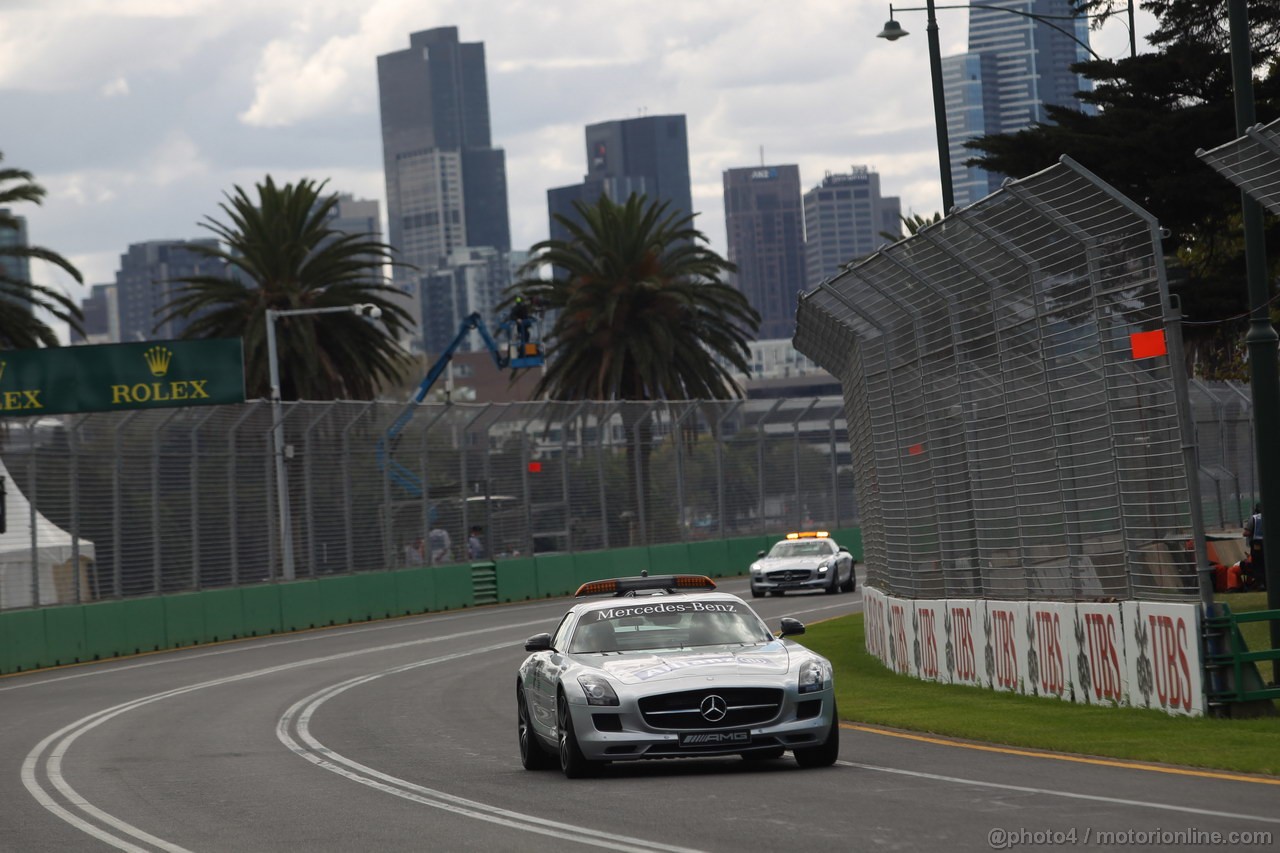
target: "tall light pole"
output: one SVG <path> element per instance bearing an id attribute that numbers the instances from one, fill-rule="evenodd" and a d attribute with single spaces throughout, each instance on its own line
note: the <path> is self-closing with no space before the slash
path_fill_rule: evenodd
<path id="1" fill-rule="evenodd" d="M 1280 449 L 1274 441 L 1280 430 L 1280 370 L 1277 365 L 1278 337 L 1269 317 L 1270 283 L 1267 268 L 1262 205 L 1242 189 L 1241 196 L 1248 300 L 1250 308 L 1249 330 L 1246 336 L 1253 407 L 1255 442 L 1259 480 L 1258 488 L 1264 519 L 1270 515 L 1272 531 L 1280 531 L 1280 487 Z M 1236 133 L 1244 137 L 1256 121 L 1247 5 L 1245 0 L 1229 0 L 1230 53 L 1232 70 Z M 1280 536 L 1264 536 L 1264 543 L 1276 555 L 1264 560 L 1268 609 L 1280 609 Z M 1280 648 L 1280 619 L 1270 621 L 1270 648 Z M 1280 659 L 1272 663 L 1272 681 L 1280 684 Z"/>
<path id="2" fill-rule="evenodd" d="M 1037 21 L 1065 35 L 1098 60 L 1103 60 L 1089 45 L 1064 28 L 1053 23 L 1053 19 L 1075 20 L 1074 16 L 1044 16 L 1006 7 L 979 3 L 937 6 L 933 0 L 927 0 L 925 7 L 890 7 L 890 17 L 877 37 L 893 42 L 909 34 L 893 17 L 895 11 L 925 11 L 927 15 L 927 31 L 936 133 L 944 216 L 954 207 L 954 198 L 941 59 L 936 9 L 983 9 L 1010 13 Z M 1133 33 L 1133 0 L 1129 3 L 1131 56 L 1136 55 L 1136 43 Z"/>
<path id="3" fill-rule="evenodd" d="M 350 305 L 316 308 L 284 309 L 267 309 L 265 313 L 269 366 L 270 396 L 272 415 L 272 434 L 275 478 L 281 543 L 282 580 L 294 580 L 295 568 L 285 452 L 277 346 L 275 328 L 275 321 L 280 317 L 336 313 L 352 313 L 374 320 L 381 318 L 381 310 L 377 305 L 363 303 Z"/>

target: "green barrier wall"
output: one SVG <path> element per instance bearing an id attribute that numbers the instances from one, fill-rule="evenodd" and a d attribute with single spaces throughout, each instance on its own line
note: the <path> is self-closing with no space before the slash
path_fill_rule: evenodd
<path id="1" fill-rule="evenodd" d="M 473 606 L 476 601 L 469 564 L 323 577 L 314 579 L 0 613 L 0 674 L 213 642 Z M 613 549 L 609 551 L 545 555 L 497 561 L 495 570 L 500 603 L 572 595 L 583 582 L 611 577 L 688 572 L 722 578 L 744 574 L 759 550 L 766 550 L 781 537 L 776 535 Z M 862 557 L 861 530 L 853 527 L 832 534 L 861 561 Z"/>

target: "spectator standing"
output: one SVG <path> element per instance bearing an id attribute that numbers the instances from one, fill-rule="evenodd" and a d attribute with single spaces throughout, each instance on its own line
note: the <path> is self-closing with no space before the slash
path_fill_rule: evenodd
<path id="1" fill-rule="evenodd" d="M 477 525 L 471 527 L 467 544 L 469 560 L 475 561 L 483 559 L 485 555 L 485 547 L 482 538 L 483 532 L 483 528 Z"/>
<path id="2" fill-rule="evenodd" d="M 406 545 L 404 551 L 404 556 L 406 565 L 420 565 L 426 562 L 426 558 L 425 543 L 423 537 L 419 536 L 411 543 Z"/>
<path id="3" fill-rule="evenodd" d="M 1254 512 L 1245 523 L 1243 530 L 1249 552 L 1250 572 L 1257 578 L 1265 577 L 1264 534 L 1264 529 L 1261 505 L 1257 504 L 1254 508 Z"/>
<path id="4" fill-rule="evenodd" d="M 451 538 L 448 532 L 439 526 L 431 530 L 428 535 L 428 540 L 430 548 L 430 561 L 433 566 L 448 562 L 451 554 Z"/>

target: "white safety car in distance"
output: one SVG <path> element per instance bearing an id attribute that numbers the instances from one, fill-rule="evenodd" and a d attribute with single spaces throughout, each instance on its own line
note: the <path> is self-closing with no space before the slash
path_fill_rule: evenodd
<path id="1" fill-rule="evenodd" d="M 782 618 L 778 638 L 740 597 L 716 591 L 711 579 L 690 574 L 609 579 L 583 584 L 576 596 L 610 596 L 581 601 L 570 608 L 553 633 L 536 634 L 525 642 L 528 655 L 518 670 L 515 695 L 521 763 L 528 770 L 557 766 L 570 778 L 590 775 L 606 762 L 648 759 L 739 755 L 747 759 L 776 759 L 789 750 L 801 767 L 830 766 L 839 754 L 839 729 L 830 661 L 787 638 L 805 632 L 802 622 Z"/>
<path id="2" fill-rule="evenodd" d="M 829 594 L 854 591 L 856 585 L 855 560 L 850 552 L 836 543 L 826 531 L 790 532 L 767 552 L 761 550 L 756 561 L 749 568 L 751 593 L 754 598 L 767 594 L 780 595 L 793 590 L 822 590 Z"/>

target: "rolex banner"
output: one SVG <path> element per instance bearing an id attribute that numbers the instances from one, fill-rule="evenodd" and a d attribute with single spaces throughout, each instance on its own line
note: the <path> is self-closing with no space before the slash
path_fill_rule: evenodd
<path id="1" fill-rule="evenodd" d="M 35 416 L 67 413 L 227 404 L 244 402 L 244 372 L 241 340 L 237 338 L 146 342 L 0 351 L 0 416 Z"/>

